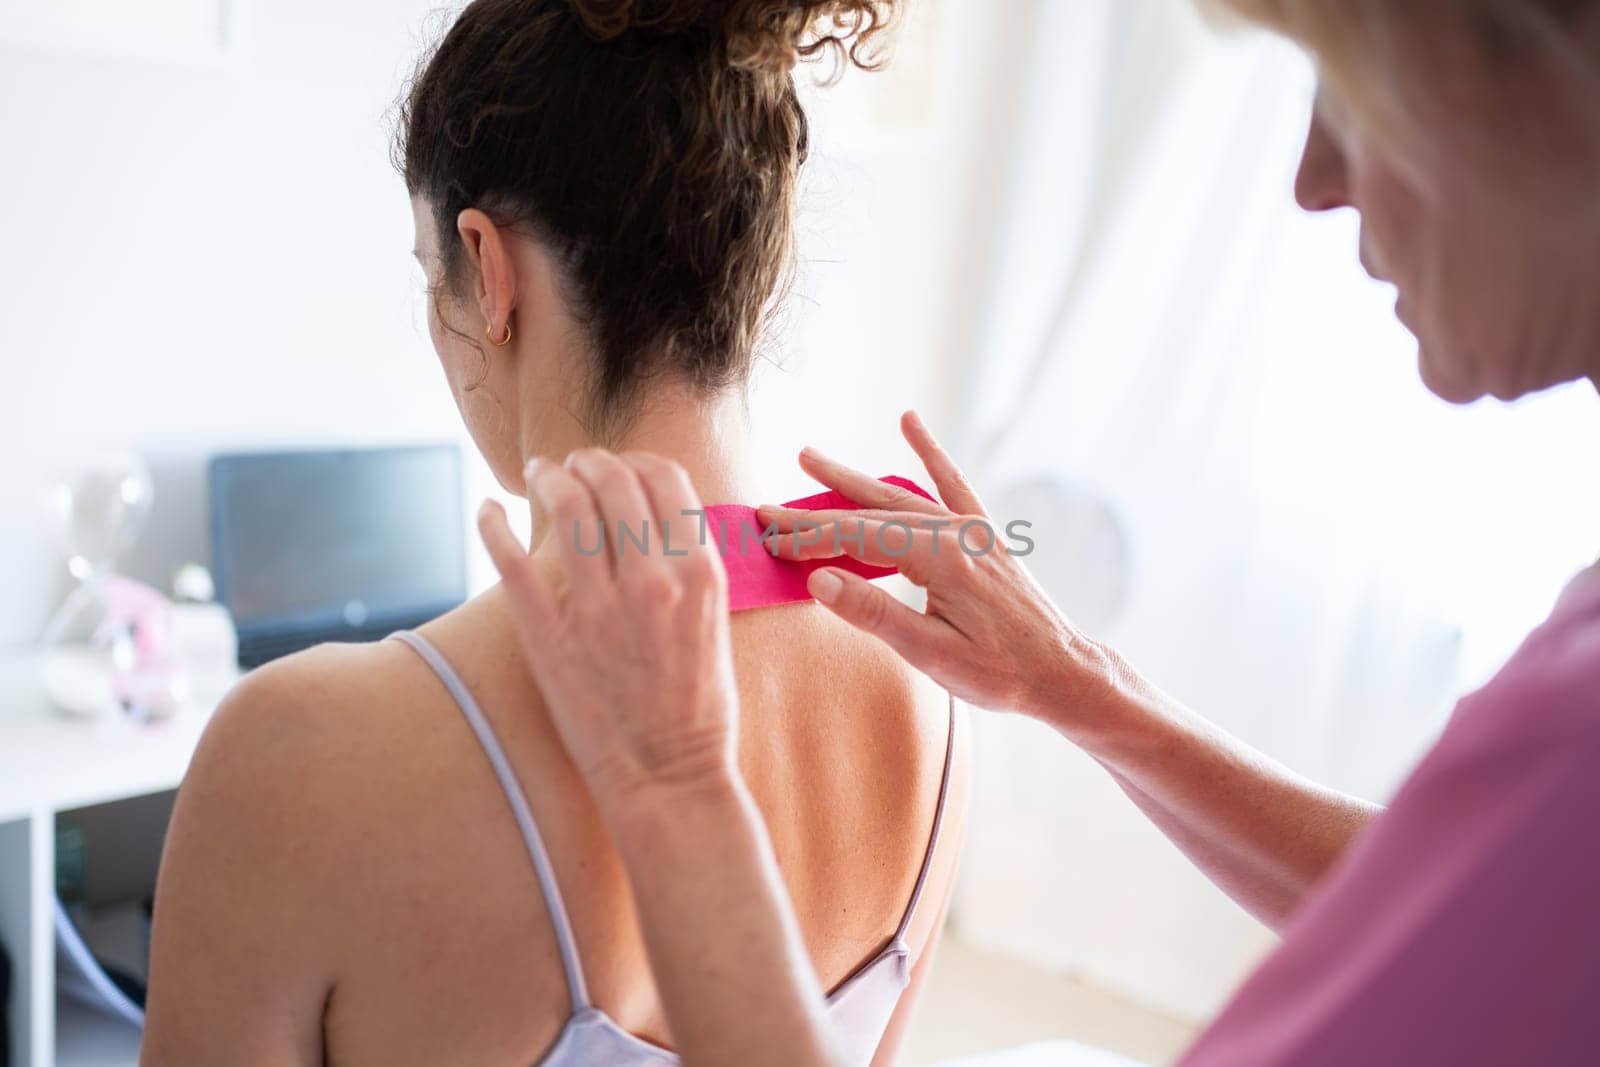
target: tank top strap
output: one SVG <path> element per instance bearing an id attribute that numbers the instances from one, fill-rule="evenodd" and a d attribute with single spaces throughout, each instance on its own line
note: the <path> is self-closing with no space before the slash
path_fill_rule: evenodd
<path id="1" fill-rule="evenodd" d="M 413 631 L 402 630 L 389 635 L 412 648 L 436 674 L 460 709 L 485 752 L 514 815 L 536 874 L 557 940 L 574 1014 L 591 1007 L 571 927 L 549 858 L 519 782 L 490 724 L 470 692 L 444 656 L 423 636 Z"/>
<path id="2" fill-rule="evenodd" d="M 949 707 L 947 743 L 938 798 L 928 842 L 919 872 L 906 908 L 894 936 L 896 942 L 903 942 L 911 924 L 929 878 L 941 831 L 944 814 L 947 804 L 954 752 L 956 717 L 953 694 L 947 694 Z"/>

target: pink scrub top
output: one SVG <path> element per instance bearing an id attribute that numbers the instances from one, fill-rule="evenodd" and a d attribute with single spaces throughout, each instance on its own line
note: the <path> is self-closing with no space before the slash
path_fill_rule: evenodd
<path id="1" fill-rule="evenodd" d="M 1181 1061 L 1182 1067 L 1377 1067 L 1381 1065 L 1517 1067 L 1600 1064 L 1600 574 L 1590 572 L 1573 581 L 1553 611 L 1490 683 L 1461 701 L 1437 745 L 1287 928 L 1282 943 Z"/>

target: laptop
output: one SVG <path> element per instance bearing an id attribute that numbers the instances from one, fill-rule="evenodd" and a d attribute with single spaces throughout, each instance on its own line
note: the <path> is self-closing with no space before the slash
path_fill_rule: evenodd
<path id="1" fill-rule="evenodd" d="M 366 449 L 232 453 L 212 457 L 208 472 L 211 557 L 218 598 L 231 612 L 238 634 L 239 665 L 247 669 L 325 641 L 374 641 L 397 629 L 416 627 L 466 600 L 466 541 L 461 456 L 454 444 Z"/>

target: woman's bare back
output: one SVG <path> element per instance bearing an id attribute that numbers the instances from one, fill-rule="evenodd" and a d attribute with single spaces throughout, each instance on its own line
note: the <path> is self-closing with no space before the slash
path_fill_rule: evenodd
<path id="1" fill-rule="evenodd" d="M 203 907 L 236 880 L 252 916 L 240 915 L 245 943 L 273 941 L 258 978 L 297 986 L 292 998 L 276 988 L 260 1006 L 279 1005 L 296 1048 L 317 1044 L 330 1064 L 536 1063 L 571 1013 L 554 932 L 509 806 L 469 725 L 427 664 L 401 642 L 325 646 L 257 671 L 209 732 L 174 819 L 174 847 L 209 847 L 214 877 L 206 886 L 162 884 L 157 908 Z M 731 624 L 741 708 L 741 767 L 765 819 L 823 987 L 832 989 L 885 946 L 905 909 L 928 843 L 949 733 L 946 697 L 885 649 L 811 604 L 737 614 Z M 602 825 L 548 720 L 521 658 L 498 588 L 420 630 L 455 668 L 487 716 L 517 774 L 553 863 L 593 1002 L 624 1028 L 650 1041 L 671 1045 L 621 868 Z M 925 900 L 907 937 L 918 964 L 942 913 L 964 824 L 967 752 L 965 720 L 958 720 L 950 796 Z M 214 817 L 243 803 L 269 824 L 242 842 Z M 883 1051 L 896 1045 L 915 986 L 903 999 Z M 276 937 L 264 925 L 261 907 L 271 910 Z M 156 959 L 154 981 L 171 981 Z"/>

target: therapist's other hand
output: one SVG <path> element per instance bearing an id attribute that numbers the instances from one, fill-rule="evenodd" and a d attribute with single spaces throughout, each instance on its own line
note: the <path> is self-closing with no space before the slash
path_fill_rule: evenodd
<path id="1" fill-rule="evenodd" d="M 531 555 L 515 538 L 498 503 L 486 502 L 479 514 L 479 532 L 500 574 L 513 611 L 522 648 L 560 736 L 604 814 L 666 788 L 719 784 L 736 774 L 737 695 L 729 646 L 727 576 L 714 544 L 696 534 L 701 504 L 683 468 L 653 454 L 584 449 L 571 455 L 564 466 L 535 458 L 525 475 L 530 497 L 546 517 L 549 534 Z M 647 551 L 619 535 L 619 523 L 634 533 L 649 529 Z"/>
<path id="2" fill-rule="evenodd" d="M 942 503 L 930 501 L 806 449 L 800 464 L 814 478 L 863 506 L 861 510 L 800 510 L 764 505 L 757 514 L 768 529 L 768 549 L 783 559 L 824 559 L 847 555 L 870 564 L 893 567 L 926 591 L 926 610 L 918 612 L 858 575 L 828 566 L 812 573 L 807 586 L 813 596 L 847 621 L 883 640 L 913 665 L 968 703 L 988 709 L 1017 711 L 1064 726 L 1062 708 L 1101 705 L 1115 690 L 1124 668 L 1118 656 L 1074 627 L 1037 583 L 987 513 L 975 489 L 913 411 L 901 419 L 902 434 L 924 463 Z"/>

